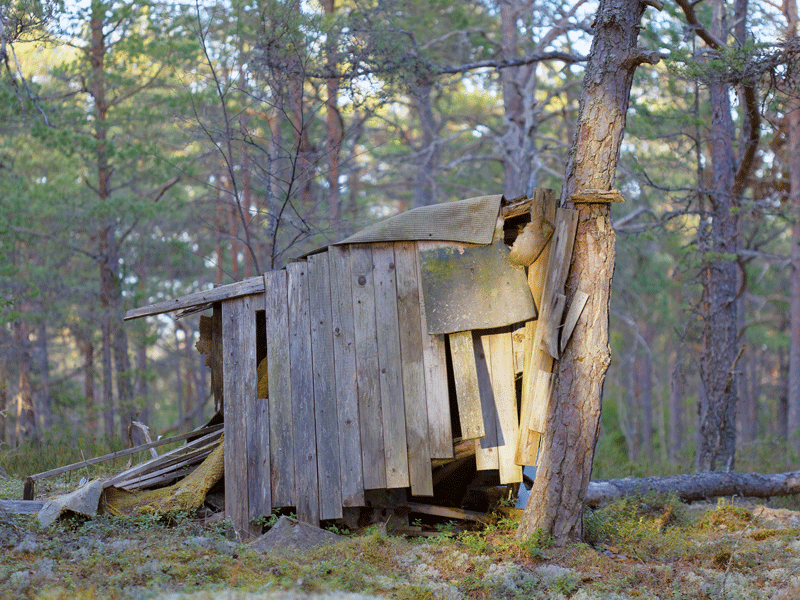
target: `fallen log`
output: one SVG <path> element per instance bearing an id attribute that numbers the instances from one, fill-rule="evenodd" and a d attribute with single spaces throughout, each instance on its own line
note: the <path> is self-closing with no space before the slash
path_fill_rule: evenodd
<path id="1" fill-rule="evenodd" d="M 640 494 L 644 495 L 652 492 L 665 494 L 674 493 L 682 500 L 687 502 L 706 500 L 718 497 L 733 496 L 760 498 L 794 495 L 800 493 L 800 471 L 770 474 L 726 472 L 718 471 L 706 473 L 677 475 L 673 476 L 595 480 L 589 483 L 585 503 L 588 507 L 595 507 L 629 495 Z"/>

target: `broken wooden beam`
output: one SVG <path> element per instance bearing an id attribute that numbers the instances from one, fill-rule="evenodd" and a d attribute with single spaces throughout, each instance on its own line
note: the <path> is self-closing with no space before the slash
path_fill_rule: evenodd
<path id="1" fill-rule="evenodd" d="M 23 497 L 24 500 L 33 500 L 35 493 L 34 485 L 35 481 L 68 472 L 76 469 L 111 460 L 170 443 L 184 440 L 197 435 L 204 435 L 219 431 L 225 426 L 220 424 L 162 439 L 157 441 L 93 458 L 50 470 L 32 475 L 27 478 L 24 486 Z"/>

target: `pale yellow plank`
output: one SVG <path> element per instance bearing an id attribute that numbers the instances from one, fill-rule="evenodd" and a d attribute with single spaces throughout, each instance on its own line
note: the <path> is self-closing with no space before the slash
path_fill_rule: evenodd
<path id="1" fill-rule="evenodd" d="M 464 440 L 481 438 L 485 436 L 481 399 L 473 342 L 472 332 L 467 331 L 449 334 L 451 355 L 461 430 L 461 436 Z"/>

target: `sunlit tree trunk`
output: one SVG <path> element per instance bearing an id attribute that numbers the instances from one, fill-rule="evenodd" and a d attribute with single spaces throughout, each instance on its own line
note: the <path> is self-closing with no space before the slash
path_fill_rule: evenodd
<path id="1" fill-rule="evenodd" d="M 611 225 L 609 203 L 591 203 L 576 205 L 579 217 L 571 268 L 566 285 L 566 295 L 570 299 L 579 289 L 591 295 L 557 367 L 537 476 L 516 536 L 526 538 L 540 528 L 551 534 L 559 545 L 583 536 L 584 500 L 592 468 L 593 457 L 599 431 L 603 383 L 610 360 L 608 331 L 611 284 L 615 258 L 615 235 Z M 576 134 L 567 169 L 562 200 L 568 202 L 574 193 L 586 190 L 610 190 L 613 184 L 625 123 L 633 74 L 639 64 L 659 61 L 658 54 L 643 52 L 636 44 L 646 4 L 638 0 L 601 0 L 595 23 L 595 33 L 585 74 Z"/>
<path id="2" fill-rule="evenodd" d="M 17 444 L 30 439 L 38 441 L 39 433 L 37 426 L 31 379 L 31 364 L 32 360 L 30 348 L 30 329 L 26 321 L 18 320 L 14 322 L 15 341 L 17 348 L 18 392 L 16 404 L 16 428 L 15 435 Z"/>

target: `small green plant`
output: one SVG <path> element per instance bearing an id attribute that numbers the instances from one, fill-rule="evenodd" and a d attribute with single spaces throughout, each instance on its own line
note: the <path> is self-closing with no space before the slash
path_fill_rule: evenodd
<path id="1" fill-rule="evenodd" d="M 559 576 L 551 585 L 551 590 L 568 596 L 578 590 L 579 586 L 579 583 L 575 575 L 570 573 Z"/>
<path id="2" fill-rule="evenodd" d="M 541 559 L 546 558 L 545 550 L 553 546 L 554 542 L 553 538 L 546 530 L 539 528 L 533 532 L 533 533 L 528 539 L 517 542 L 520 550 L 531 557 L 537 559 Z"/>

